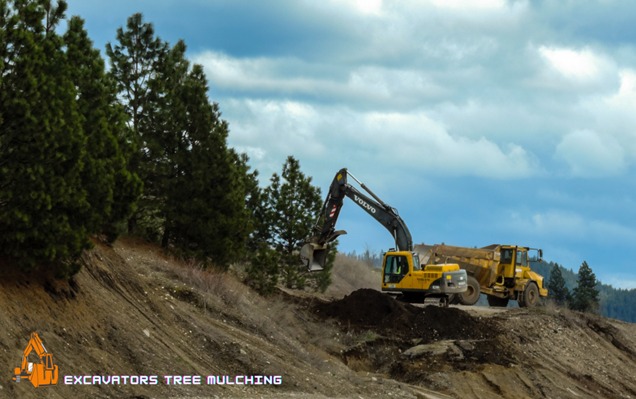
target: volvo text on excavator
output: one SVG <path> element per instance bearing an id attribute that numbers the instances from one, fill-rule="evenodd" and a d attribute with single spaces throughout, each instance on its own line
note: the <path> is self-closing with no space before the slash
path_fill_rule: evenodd
<path id="1" fill-rule="evenodd" d="M 300 254 L 303 264 L 311 271 L 323 270 L 329 249 L 328 244 L 335 240 L 341 235 L 346 234 L 344 230 L 335 230 L 335 226 L 343 204 L 344 196 L 348 197 L 388 230 L 394 238 L 395 247 L 384 254 L 382 268 L 382 291 L 399 295 L 403 299 L 410 302 L 423 302 L 426 297 L 439 298 L 442 306 L 448 306 L 448 296 L 465 292 L 467 288 L 467 273 L 456 264 L 421 264 L 418 253 L 414 252 L 411 234 L 397 210 L 384 202 L 365 185 L 343 168 L 336 175 L 331 185 L 318 220 L 310 237 L 302 248 Z M 357 182 L 367 195 L 348 183 L 348 176 Z"/>
<path id="2" fill-rule="evenodd" d="M 20 382 L 22 378 L 28 379 L 34 387 L 53 385 L 57 384 L 58 378 L 58 366 L 53 363 L 52 354 L 47 351 L 37 333 L 33 332 L 29 341 L 24 351 L 20 367 L 14 369 L 14 375 L 13 380 Z M 36 357 L 32 356 L 32 353 L 35 353 Z"/>

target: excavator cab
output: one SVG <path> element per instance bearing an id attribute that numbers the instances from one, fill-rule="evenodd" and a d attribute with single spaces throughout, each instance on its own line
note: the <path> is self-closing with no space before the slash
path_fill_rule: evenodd
<path id="1" fill-rule="evenodd" d="M 406 255 L 391 254 L 389 252 L 385 258 L 384 275 L 384 283 L 398 283 L 406 276 L 409 271 L 409 263 Z"/>

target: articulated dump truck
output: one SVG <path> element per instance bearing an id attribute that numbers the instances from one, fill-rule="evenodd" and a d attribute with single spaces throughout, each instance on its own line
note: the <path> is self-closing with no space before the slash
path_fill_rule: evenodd
<path id="1" fill-rule="evenodd" d="M 431 246 L 422 244 L 414 246 L 414 251 L 418 253 L 422 262 L 427 263 L 447 262 L 459 264 L 461 269 L 465 270 L 468 275 L 468 288 L 466 292 L 456 295 L 451 299 L 451 303 L 460 303 L 466 305 L 474 305 L 478 300 L 481 293 L 485 294 L 490 306 L 504 307 L 508 305 L 509 300 L 516 300 L 520 307 L 531 307 L 536 305 L 541 297 L 547 297 L 548 291 L 544 286 L 544 278 L 531 270 L 529 251 L 536 251 L 536 259 L 540 260 L 542 256 L 542 250 L 519 246 L 495 244 L 481 248 L 471 248 L 452 246 L 441 244 Z"/>

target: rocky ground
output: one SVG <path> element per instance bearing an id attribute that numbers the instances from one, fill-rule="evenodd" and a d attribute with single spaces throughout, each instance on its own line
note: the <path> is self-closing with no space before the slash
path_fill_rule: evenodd
<path id="1" fill-rule="evenodd" d="M 347 288 L 347 297 L 330 290 L 332 297 L 285 290 L 267 299 L 255 294 L 240 282 L 240 269 L 234 273 L 213 273 L 163 255 L 155 246 L 125 239 L 112 247 L 99 243 L 85 257 L 83 270 L 70 282 L 56 282 L 43 275 L 18 275 L 0 261 L 4 278 L 0 283 L 0 360 L 5 371 L 0 381 L 0 397 L 66 398 L 70 397 L 137 398 L 293 397 L 312 398 L 334 397 L 459 398 L 636 398 L 636 325 L 548 307 L 491 311 L 487 308 L 445 308 L 407 305 L 371 289 L 362 289 L 354 283 L 337 285 Z M 32 331 L 37 331 L 60 368 L 58 385 L 34 389 L 27 380 L 17 384 L 10 379 Z M 65 384 L 65 377 L 92 376 L 157 376 L 158 384 Z M 206 377 L 238 376 L 281 376 L 280 385 L 208 385 Z M 336 271 L 335 279 L 357 281 L 353 266 Z M 166 376 L 196 376 L 180 380 L 191 384 L 167 384 Z M 202 378 L 201 384 L 193 384 L 198 376 Z"/>

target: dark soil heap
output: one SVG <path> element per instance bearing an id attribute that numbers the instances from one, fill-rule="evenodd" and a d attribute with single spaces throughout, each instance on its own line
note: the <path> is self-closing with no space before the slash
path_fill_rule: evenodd
<path id="1" fill-rule="evenodd" d="M 316 312 L 320 317 L 335 319 L 342 325 L 356 331 L 365 330 L 373 330 L 391 337 L 408 338 L 421 338 L 424 343 L 440 339 L 484 339 L 498 334 L 498 329 L 491 323 L 487 323 L 471 316 L 467 312 L 453 308 L 443 308 L 436 306 L 418 307 L 398 301 L 390 296 L 371 289 L 360 289 L 340 300 L 317 305 Z"/>

